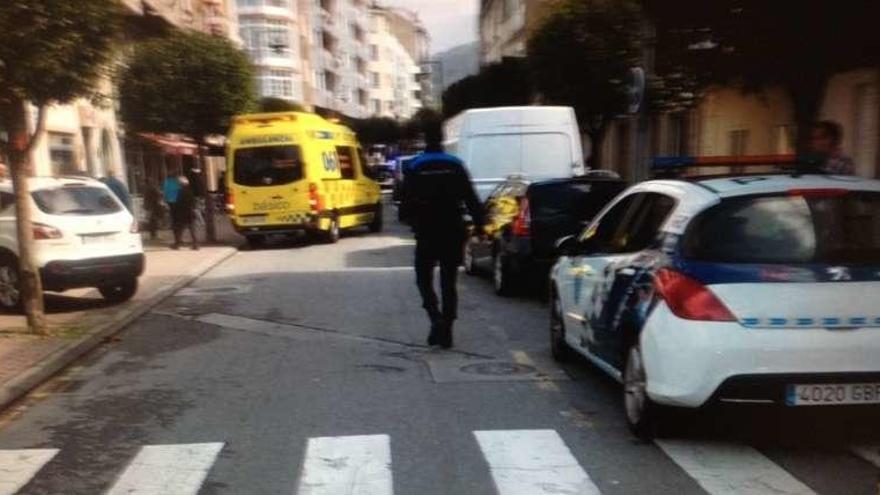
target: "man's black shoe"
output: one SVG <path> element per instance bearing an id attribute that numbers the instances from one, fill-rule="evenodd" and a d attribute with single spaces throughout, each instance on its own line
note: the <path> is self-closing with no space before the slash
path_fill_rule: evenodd
<path id="1" fill-rule="evenodd" d="M 453 322 L 449 321 L 443 320 L 440 326 L 439 339 L 439 345 L 445 349 L 450 349 L 453 345 Z"/>
<path id="2" fill-rule="evenodd" d="M 435 320 L 431 325 L 431 330 L 426 343 L 430 346 L 440 345 L 440 339 L 441 331 L 440 327 L 442 322 L 439 320 Z"/>

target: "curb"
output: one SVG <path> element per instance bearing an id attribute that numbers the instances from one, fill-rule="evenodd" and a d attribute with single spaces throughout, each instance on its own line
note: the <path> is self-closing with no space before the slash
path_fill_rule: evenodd
<path id="1" fill-rule="evenodd" d="M 79 340 L 68 343 L 22 373 L 0 386 L 0 411 L 5 409 L 20 398 L 77 360 L 97 347 L 108 338 L 118 333 L 182 288 L 187 286 L 213 268 L 235 255 L 239 251 L 234 248 L 228 248 L 228 252 L 223 253 L 216 258 L 201 264 L 192 272 L 179 280 L 161 289 L 151 297 L 112 317 L 110 321 L 99 325 L 90 334 Z"/>

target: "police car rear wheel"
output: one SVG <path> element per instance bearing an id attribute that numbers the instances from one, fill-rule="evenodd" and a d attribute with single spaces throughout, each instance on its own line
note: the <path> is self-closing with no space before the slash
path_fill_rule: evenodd
<path id="1" fill-rule="evenodd" d="M 663 412 L 661 406 L 653 402 L 647 394 L 646 377 L 640 346 L 636 344 L 631 346 L 628 352 L 623 376 L 624 394 L 624 407 L 627 424 L 631 432 L 640 439 L 649 440 L 658 435 L 660 424 L 660 418 Z"/>

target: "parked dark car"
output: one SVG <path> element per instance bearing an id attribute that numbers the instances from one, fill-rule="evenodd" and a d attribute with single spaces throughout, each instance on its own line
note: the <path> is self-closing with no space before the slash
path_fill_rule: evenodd
<path id="1" fill-rule="evenodd" d="M 534 182 L 519 176 L 510 177 L 492 192 L 486 202 L 487 222 L 485 239 L 472 237 L 465 247 L 465 267 L 468 274 L 491 272 L 496 294 L 510 295 L 532 282 L 542 284 L 557 257 L 555 243 L 560 238 L 578 233 L 604 206 L 625 189 L 626 183 L 615 174 L 604 171 L 596 171 L 585 176 Z"/>

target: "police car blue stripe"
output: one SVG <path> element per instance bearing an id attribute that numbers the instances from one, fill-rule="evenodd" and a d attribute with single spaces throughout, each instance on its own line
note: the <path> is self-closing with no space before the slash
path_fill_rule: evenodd
<path id="1" fill-rule="evenodd" d="M 840 318 L 834 317 L 830 317 L 832 318 L 824 318 L 822 319 L 823 325 L 831 326 L 835 326 L 840 325 L 841 321 Z"/>
<path id="2" fill-rule="evenodd" d="M 760 319 L 756 318 L 744 318 L 741 323 L 745 326 L 758 326 L 760 323 Z"/>
<path id="3" fill-rule="evenodd" d="M 798 318 L 796 321 L 797 325 L 802 326 L 811 326 L 815 324 L 815 320 L 812 318 Z"/>
<path id="4" fill-rule="evenodd" d="M 787 325 L 788 321 L 786 318 L 770 318 L 769 323 L 770 321 L 770 325 L 775 326 L 783 326 Z"/>
<path id="5" fill-rule="evenodd" d="M 855 317 L 849 319 L 849 323 L 852 325 L 863 325 L 867 324 L 867 320 L 869 320 L 865 317 Z"/>

